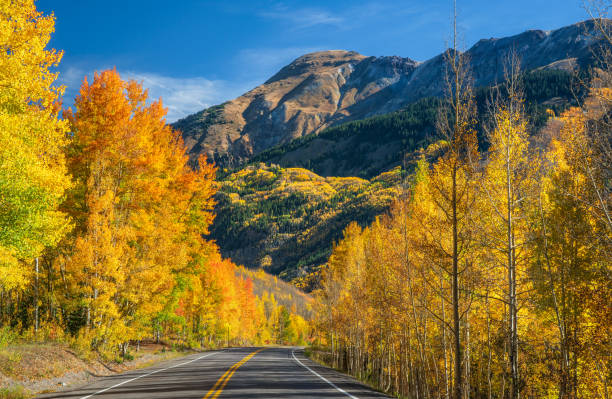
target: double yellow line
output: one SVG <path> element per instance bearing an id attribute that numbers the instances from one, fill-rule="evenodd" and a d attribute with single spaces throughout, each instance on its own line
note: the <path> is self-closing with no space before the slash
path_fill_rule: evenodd
<path id="1" fill-rule="evenodd" d="M 258 353 L 266 348 L 262 348 L 251 353 L 235 364 L 222 375 L 217 381 L 213 387 L 207 394 L 203 399 L 216 399 L 222 392 L 226 385 L 238 368 L 249 360 L 253 357 Z"/>

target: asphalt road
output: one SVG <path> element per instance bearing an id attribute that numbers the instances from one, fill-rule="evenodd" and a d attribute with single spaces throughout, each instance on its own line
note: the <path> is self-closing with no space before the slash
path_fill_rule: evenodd
<path id="1" fill-rule="evenodd" d="M 301 350 L 289 348 L 235 348 L 222 351 L 191 355 L 152 367 L 104 378 L 93 384 L 74 390 L 42 395 L 38 398 L 86 399 L 91 398 L 109 399 L 178 398 L 207 399 L 279 398 L 296 399 L 315 398 L 319 399 L 332 398 L 352 398 L 356 399 L 389 398 L 345 375 L 317 364 L 305 358 Z"/>

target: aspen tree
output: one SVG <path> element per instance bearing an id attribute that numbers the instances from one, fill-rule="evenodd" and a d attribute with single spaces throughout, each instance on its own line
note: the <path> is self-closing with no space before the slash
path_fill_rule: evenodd
<path id="1" fill-rule="evenodd" d="M 527 217 L 528 213 L 527 206 L 534 203 L 534 193 L 537 180 L 538 166 L 534 160 L 538 156 L 528 153 L 528 126 L 524 111 L 524 102 L 519 80 L 520 63 L 515 53 L 508 55 L 506 82 L 498 92 L 492 107 L 492 126 L 487 135 L 490 145 L 481 186 L 486 198 L 490 223 L 484 231 L 492 249 L 503 256 L 494 262 L 505 265 L 507 290 L 503 300 L 508 308 L 508 350 L 510 383 L 510 397 L 514 399 L 519 397 L 520 385 L 518 353 L 518 305 L 517 287 L 525 269 L 525 263 L 530 255 L 527 249 Z"/>
<path id="2" fill-rule="evenodd" d="M 17 1 L 1 0 L 0 5 L 0 98 L 0 289 L 6 292 L 15 288 L 24 289 L 34 271 L 34 258 L 41 255 L 45 247 L 55 246 L 70 228 L 65 213 L 59 212 L 58 208 L 65 191 L 70 185 L 62 149 L 66 143 L 67 123 L 58 118 L 59 99 L 64 89 L 54 85 L 58 74 L 50 70 L 61 61 L 63 53 L 55 50 L 46 48 L 54 31 L 55 19 L 53 15 L 45 16 L 37 10 L 33 0 L 21 0 Z"/>
<path id="3" fill-rule="evenodd" d="M 446 97 L 439 114 L 437 125 L 437 131 L 443 139 L 443 154 L 434 165 L 431 180 L 432 189 L 436 192 L 432 197 L 443 216 L 440 222 L 448 228 L 450 248 L 443 250 L 450 264 L 442 266 L 450 277 L 452 294 L 451 300 L 454 367 L 453 380 L 453 399 L 462 399 L 464 395 L 463 346 L 461 335 L 461 323 L 462 315 L 466 310 L 460 305 L 461 277 L 467 266 L 467 258 L 472 234 L 470 216 L 470 208 L 475 199 L 475 186 L 471 164 L 477 162 L 478 154 L 475 124 L 475 108 L 473 100 L 471 77 L 469 71 L 469 62 L 466 56 L 458 51 L 456 3 L 453 21 L 453 46 L 445 54 L 447 68 L 446 81 Z"/>

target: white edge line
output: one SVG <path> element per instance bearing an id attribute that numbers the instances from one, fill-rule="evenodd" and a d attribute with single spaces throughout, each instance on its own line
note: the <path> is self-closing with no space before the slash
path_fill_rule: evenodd
<path id="1" fill-rule="evenodd" d="M 295 355 L 295 350 L 292 350 L 292 357 L 302 366 L 321 379 L 326 382 L 340 392 L 346 395 L 351 398 L 356 399 L 360 399 L 340 388 L 336 385 L 310 368 L 301 362 Z"/>
<path id="2" fill-rule="evenodd" d="M 203 358 L 211 356 L 220 352 L 214 352 L 199 357 L 195 359 L 185 362 L 169 367 L 162 369 L 156 370 L 119 383 L 112 386 L 93 393 L 89 395 L 79 398 L 82 399 L 87 399 L 93 396 L 107 391 L 125 384 L 144 377 L 160 372 L 180 366 L 194 362 Z"/>

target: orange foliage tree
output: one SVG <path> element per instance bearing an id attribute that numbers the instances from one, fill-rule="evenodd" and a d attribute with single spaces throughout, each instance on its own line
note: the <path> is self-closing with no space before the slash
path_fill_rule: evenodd
<path id="1" fill-rule="evenodd" d="M 116 70 L 109 70 L 95 75 L 92 84 L 85 80 L 75 103 L 76 111 L 65 113 L 74 136 L 69 150 L 69 166 L 76 183 L 64 206 L 76 222 L 74 245 L 65 256 L 65 271 L 71 282 L 70 297 L 80 299 L 72 303 L 72 312 L 80 312 L 86 338 L 95 347 L 112 347 L 120 344 L 124 352 L 129 341 L 173 331 L 185 334 L 188 324 L 194 334 L 199 334 L 203 318 L 216 312 L 215 323 L 227 323 L 237 334 L 240 330 L 241 292 L 250 288 L 236 280 L 231 262 L 220 260 L 217 248 L 203 238 L 213 220 L 214 167 L 201 158 L 195 171 L 191 170 L 180 135 L 164 123 L 165 110 L 159 100 L 147 105 L 147 92 L 135 81 L 122 81 Z"/>

